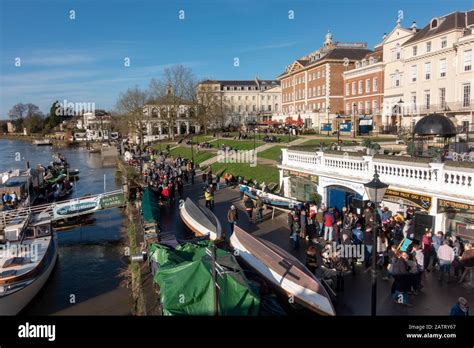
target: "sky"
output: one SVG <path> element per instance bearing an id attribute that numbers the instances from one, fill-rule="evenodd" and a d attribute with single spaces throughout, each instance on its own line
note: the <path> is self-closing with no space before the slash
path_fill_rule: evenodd
<path id="1" fill-rule="evenodd" d="M 147 88 L 151 79 L 160 77 L 165 67 L 181 64 L 191 69 L 197 79 L 211 78 L 224 80 L 261 78 L 274 79 L 297 58 L 321 47 L 326 33 L 330 30 L 335 41 L 367 42 L 370 49 L 381 41 L 384 33 L 389 33 L 395 26 L 399 11 L 403 11 L 402 25 L 409 27 L 414 19 L 421 29 L 433 17 L 474 8 L 473 0 L 225 0 L 0 0 L 0 119 L 6 119 L 12 106 L 19 102 L 37 104 L 45 114 L 55 100 L 77 103 L 94 103 L 96 109 L 113 109 L 120 94 L 133 87 Z M 239 59 L 239 66 L 234 66 L 235 58 Z M 128 57 L 130 65 L 125 66 Z"/>

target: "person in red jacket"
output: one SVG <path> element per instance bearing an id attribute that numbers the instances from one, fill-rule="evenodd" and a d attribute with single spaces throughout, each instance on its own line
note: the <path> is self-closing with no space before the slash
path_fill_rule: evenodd
<path id="1" fill-rule="evenodd" d="M 426 229 L 422 239 L 422 250 L 424 257 L 424 268 L 427 272 L 431 272 L 430 271 L 428 267 L 430 264 L 430 260 L 433 254 L 432 234 L 430 229 Z"/>

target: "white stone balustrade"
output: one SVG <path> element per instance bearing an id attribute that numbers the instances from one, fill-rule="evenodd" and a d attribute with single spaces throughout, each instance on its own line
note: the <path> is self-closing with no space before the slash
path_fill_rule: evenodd
<path id="1" fill-rule="evenodd" d="M 371 180 L 376 169 L 382 181 L 395 186 L 421 192 L 428 192 L 455 195 L 474 200 L 474 169 L 461 167 L 451 167 L 443 163 L 421 163 L 408 161 L 404 162 L 402 157 L 394 157 L 389 159 L 366 156 L 358 156 L 350 153 L 340 154 L 329 154 L 320 151 L 316 152 L 282 149 L 282 167 L 307 171 L 313 174 L 327 175 L 336 178 L 362 182 L 367 182 Z"/>

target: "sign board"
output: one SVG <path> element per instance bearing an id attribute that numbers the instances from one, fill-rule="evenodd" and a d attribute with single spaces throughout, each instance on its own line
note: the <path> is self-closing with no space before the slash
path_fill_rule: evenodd
<path id="1" fill-rule="evenodd" d="M 119 192 L 114 194 L 106 196 L 102 196 L 100 199 L 100 205 L 101 209 L 105 209 L 124 206 L 125 202 L 125 198 L 123 192 Z"/>
<path id="2" fill-rule="evenodd" d="M 429 196 L 398 190 L 387 189 L 383 200 L 390 201 L 397 203 L 399 203 L 401 199 L 405 204 L 412 206 L 417 207 L 426 211 L 430 210 L 432 202 L 432 198 Z"/>
<path id="3" fill-rule="evenodd" d="M 351 132 L 352 130 L 352 122 L 344 122 L 339 124 L 339 128 L 341 132 Z"/>
<path id="4" fill-rule="evenodd" d="M 317 184 L 318 184 L 318 176 L 306 173 L 296 171 L 288 170 L 284 170 L 283 172 L 283 176 L 286 177 L 296 177 L 305 178 L 311 181 L 312 183 Z"/>
<path id="5" fill-rule="evenodd" d="M 470 204 L 453 201 L 441 199 L 438 199 L 437 211 L 438 213 L 453 212 L 465 214 L 474 214 L 474 204 Z"/>
<path id="6" fill-rule="evenodd" d="M 457 223 L 456 226 L 456 230 L 457 236 L 466 239 L 474 240 L 474 224 Z"/>
<path id="7" fill-rule="evenodd" d="M 410 240 L 412 239 L 404 238 L 400 244 L 398 248 L 401 252 L 406 252 L 408 248 L 412 243 L 414 241 Z"/>
<path id="8" fill-rule="evenodd" d="M 322 123 L 321 126 L 321 131 L 332 131 L 332 124 L 330 123 Z"/>
<path id="9" fill-rule="evenodd" d="M 84 198 L 76 200 L 58 204 L 53 207 L 53 215 L 55 219 L 59 219 L 72 217 L 91 212 L 91 213 L 100 209 L 99 197 L 93 197 L 91 198 Z"/>

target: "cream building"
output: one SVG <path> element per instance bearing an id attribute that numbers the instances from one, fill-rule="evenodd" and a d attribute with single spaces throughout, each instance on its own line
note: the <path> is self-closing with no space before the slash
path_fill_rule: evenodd
<path id="1" fill-rule="evenodd" d="M 261 119 L 268 119 L 275 113 L 279 112 L 281 108 L 281 89 L 279 81 L 271 80 L 261 80 L 256 77 L 254 80 L 207 80 L 200 83 L 198 87 L 198 91 L 204 91 L 213 93 L 218 101 L 222 104 L 226 114 L 225 125 L 231 125 L 238 126 Z"/>
<path id="2" fill-rule="evenodd" d="M 472 92 L 474 80 L 473 59 L 474 37 L 474 10 L 463 12 L 454 12 L 441 17 L 434 18 L 423 28 L 402 44 L 404 81 L 400 89 L 402 95 L 404 116 L 402 125 L 410 127 L 415 122 L 427 114 L 438 113 L 447 116 L 454 116 L 453 121 L 460 131 L 474 124 L 473 111 L 474 102 Z"/>
<path id="3" fill-rule="evenodd" d="M 411 29 L 402 27 L 400 19 L 399 19 L 396 26 L 389 34 L 384 36 L 384 39 L 381 44 L 383 47 L 383 58 L 385 63 L 384 80 L 384 91 L 382 115 L 382 127 L 389 128 L 399 126 L 401 121 L 401 115 L 402 109 L 400 103 L 404 96 L 404 84 L 406 84 L 406 73 L 404 69 L 404 53 L 402 47 L 403 44 L 414 36 L 417 32 L 416 25 L 412 25 Z"/>

